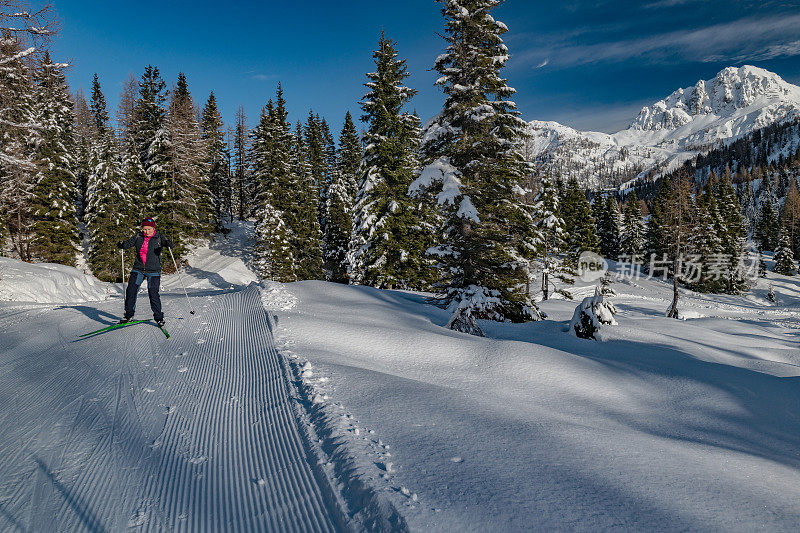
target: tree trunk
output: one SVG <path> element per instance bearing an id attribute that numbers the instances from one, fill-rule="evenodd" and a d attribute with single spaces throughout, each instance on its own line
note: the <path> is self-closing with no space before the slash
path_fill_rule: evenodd
<path id="1" fill-rule="evenodd" d="M 679 318 L 678 311 L 678 301 L 679 297 L 678 286 L 678 262 L 676 258 L 673 263 L 673 298 L 671 306 L 667 314 L 667 317 L 674 318 Z"/>

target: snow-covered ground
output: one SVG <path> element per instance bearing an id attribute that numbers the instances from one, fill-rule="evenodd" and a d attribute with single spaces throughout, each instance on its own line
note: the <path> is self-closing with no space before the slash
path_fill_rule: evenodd
<path id="1" fill-rule="evenodd" d="M 772 275 L 743 297 L 682 293 L 683 321 L 663 318 L 672 290 L 661 280 L 625 280 L 614 284 L 618 326 L 602 328 L 599 342 L 578 339 L 564 331 L 576 305 L 595 288 L 587 283 L 574 289 L 575 301 L 553 300 L 541 304 L 549 319 L 527 324 L 482 323 L 487 339 L 445 330 L 448 316 L 419 294 L 313 282 L 263 284 L 258 295 L 246 258 L 251 228 L 246 224 L 190 255 L 185 281 L 197 315 L 188 314 L 179 276 L 165 276 L 163 298 L 171 339 L 146 323 L 80 340 L 77 334 L 113 323 L 123 307 L 117 285 L 93 284 L 74 269 L 56 268 L 58 274 L 78 279 L 79 293 L 67 282 L 63 292 L 45 287 L 50 267 L 2 260 L 18 281 L 5 286 L 0 312 L 0 530 L 289 530 L 364 529 L 446 531 L 609 530 L 797 531 L 800 512 L 800 280 Z M 148 318 L 146 296 L 141 295 L 138 318 Z M 771 284 L 779 300 L 773 304 L 765 298 Z M 36 304 L 36 290 L 49 295 Z"/>
<path id="2" fill-rule="evenodd" d="M 683 294 L 684 321 L 664 318 L 672 288 L 664 281 L 641 279 L 615 283 L 618 326 L 603 328 L 601 342 L 578 339 L 564 332 L 576 304 L 595 289 L 588 285 L 575 289 L 575 301 L 551 300 L 541 306 L 550 315 L 547 321 L 519 325 L 483 323 L 488 339 L 445 330 L 448 314 L 426 303 L 424 295 L 314 282 L 269 284 L 262 297 L 277 319 L 277 348 L 288 356 L 335 435 L 342 440 L 367 480 L 390 496 L 413 530 L 441 531 L 608 530 L 796 531 L 800 520 L 800 292 L 797 280 L 771 275 L 746 297 Z M 769 282 L 774 285 L 778 304 L 765 300 Z"/>
<path id="3" fill-rule="evenodd" d="M 188 289 L 233 290 L 258 280 L 249 266 L 252 244 L 250 240 L 253 230 L 253 221 L 235 221 L 225 226 L 231 231 L 226 235 L 218 235 L 211 243 L 194 248 L 186 259 L 188 266 L 182 270 L 184 283 Z M 162 285 L 165 289 L 181 290 L 181 278 L 175 274 L 164 277 Z"/>

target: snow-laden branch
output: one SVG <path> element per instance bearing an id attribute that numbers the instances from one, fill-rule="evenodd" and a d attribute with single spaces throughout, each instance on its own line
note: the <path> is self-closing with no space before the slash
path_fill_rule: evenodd
<path id="1" fill-rule="evenodd" d="M 10 155 L 0 152 L 0 163 L 14 166 L 18 166 L 30 170 L 36 170 L 36 165 L 27 160 L 19 159 Z"/>
<path id="2" fill-rule="evenodd" d="M 0 59 L 0 65 L 2 65 L 13 62 L 32 54 L 35 50 L 35 47 L 31 47 L 27 49 L 16 54 L 12 56 Z"/>

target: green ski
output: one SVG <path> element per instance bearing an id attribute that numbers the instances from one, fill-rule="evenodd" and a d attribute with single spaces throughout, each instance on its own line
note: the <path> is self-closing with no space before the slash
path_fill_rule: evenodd
<path id="1" fill-rule="evenodd" d="M 79 337 L 85 337 L 114 329 L 127 326 L 144 322 L 146 322 L 149 320 L 133 320 L 135 321 L 124 322 L 126 323 L 115 324 L 98 330 L 83 334 L 79 335 Z"/>
<path id="2" fill-rule="evenodd" d="M 159 328 L 165 335 L 168 340 L 170 338 L 170 334 L 168 332 L 163 326 L 159 326 Z"/>

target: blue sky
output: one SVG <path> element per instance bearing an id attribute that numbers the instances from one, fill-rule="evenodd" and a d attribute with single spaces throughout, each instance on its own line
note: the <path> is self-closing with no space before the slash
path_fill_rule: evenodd
<path id="1" fill-rule="evenodd" d="M 97 72 L 113 114 L 122 84 L 131 73 L 139 77 L 147 63 L 159 67 L 169 87 L 183 71 L 196 101 L 202 106 L 213 88 L 227 125 L 232 123 L 239 104 L 244 105 L 251 127 L 279 80 L 284 88 L 292 121 L 305 118 L 309 108 L 326 117 L 338 133 L 346 109 L 357 118 L 366 74 L 373 66 L 371 55 L 382 29 L 397 42 L 400 55 L 408 59 L 409 84 L 420 92 L 411 105 L 425 120 L 439 111 L 443 98 L 434 84 L 433 61 L 445 46 L 438 34 L 444 28 L 439 4 L 432 0 L 377 1 L 347 0 L 189 2 L 140 0 L 128 2 L 54 0 L 63 30 L 54 44 L 55 59 L 73 62 L 68 77 L 73 90 L 81 86 L 88 93 L 93 73 Z M 627 126 L 640 108 L 700 79 L 710 79 L 725 66 L 751 64 L 771 70 L 793 83 L 800 83 L 800 1 L 706 0 L 645 0 L 641 2 L 614 0 L 567 0 L 556 4 L 542 0 L 508 0 L 494 12 L 511 29 L 505 38 L 512 56 L 504 74 L 518 91 L 515 100 L 525 119 L 555 120 L 577 128 L 616 131 Z"/>

